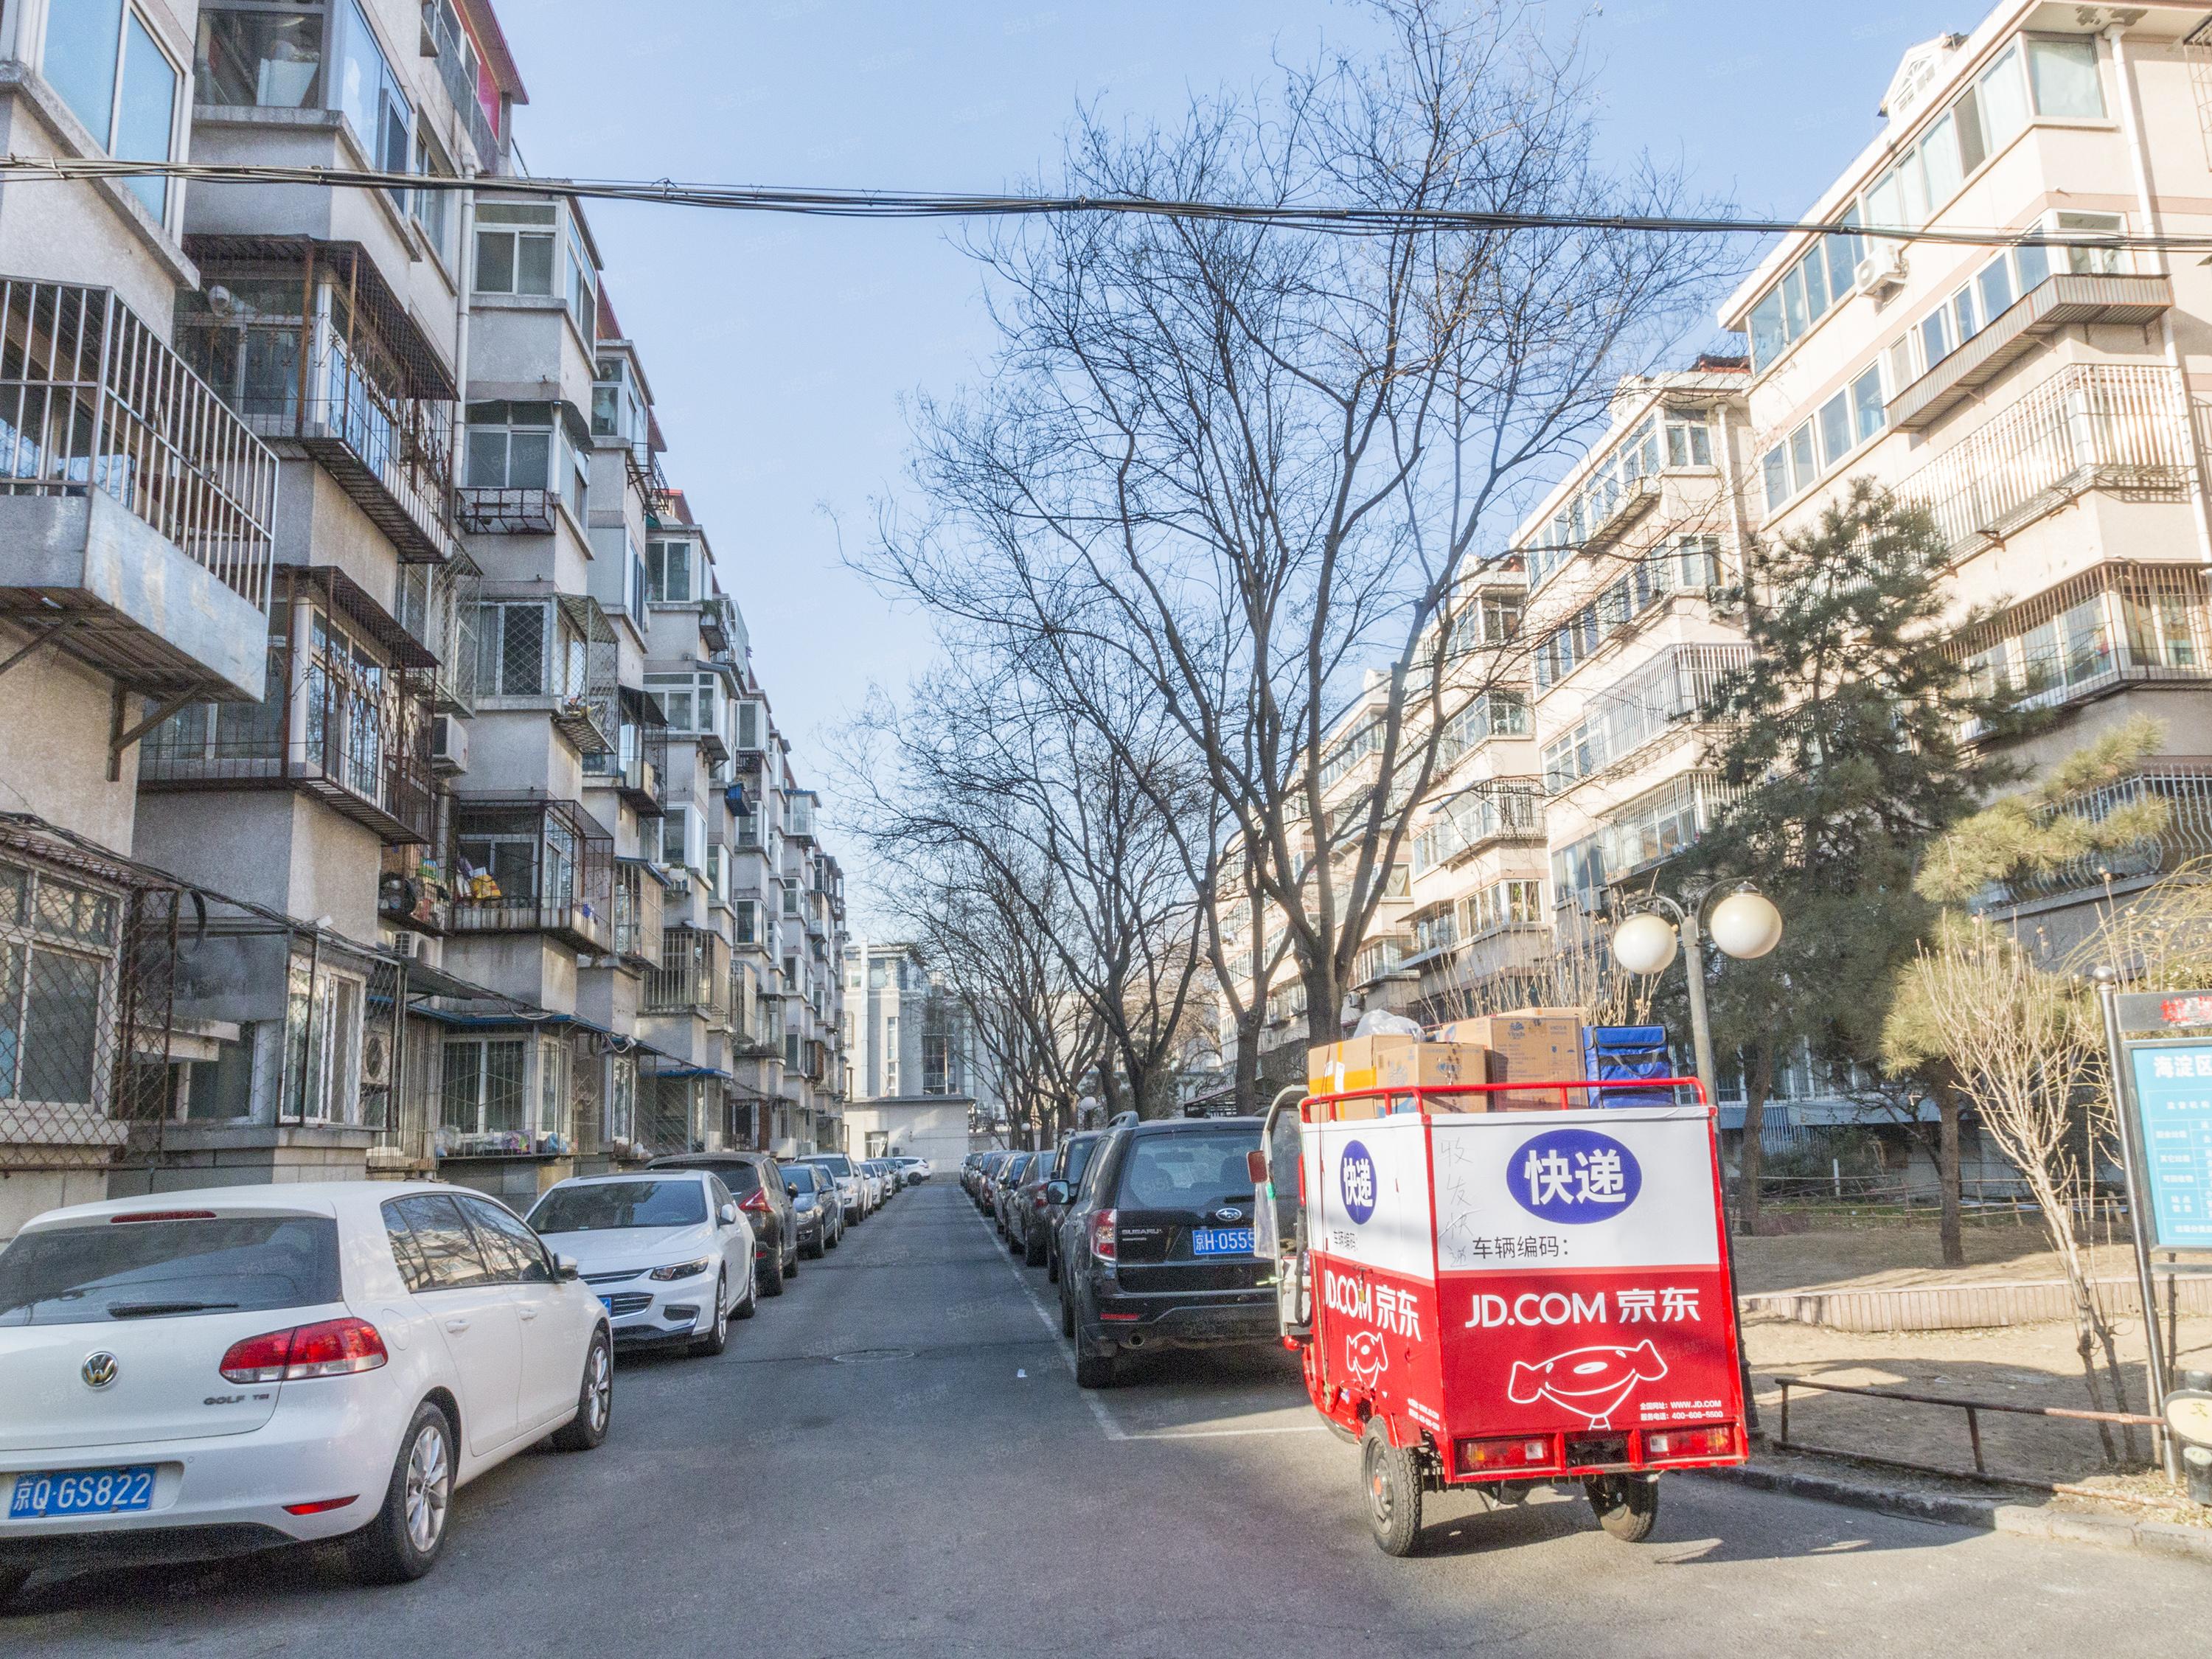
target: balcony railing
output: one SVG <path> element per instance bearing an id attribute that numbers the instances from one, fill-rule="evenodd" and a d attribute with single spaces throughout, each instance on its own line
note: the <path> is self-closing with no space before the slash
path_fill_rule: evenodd
<path id="1" fill-rule="evenodd" d="M 643 1011 L 647 1014 L 717 1016 L 726 1012 L 724 1000 L 728 982 L 727 947 L 716 933 L 684 926 L 664 928 L 659 964 L 647 972 Z"/>
<path id="2" fill-rule="evenodd" d="M 1951 558 L 1966 557 L 2091 489 L 2122 489 L 2136 495 L 2184 501 L 2197 475 L 2190 418 L 2177 376 L 2166 367 L 2136 364 L 2081 364 L 2064 369 L 1902 482 L 1895 494 L 1928 507 Z"/>
<path id="3" fill-rule="evenodd" d="M 1750 662 L 1750 647 L 1736 646 L 1676 646 L 1663 651 L 1609 689 L 1594 693 L 1581 720 L 1543 749 L 1545 791 L 1556 794 L 1589 777 L 1629 765 L 1647 749 L 1685 724 L 1705 719 L 1725 678 Z"/>
<path id="4" fill-rule="evenodd" d="M 453 805 L 455 857 L 454 934 L 545 932 L 582 951 L 606 953 L 613 943 L 613 837 L 577 803 L 532 794 L 456 797 Z"/>
<path id="5" fill-rule="evenodd" d="M 1656 474 L 1647 474 L 1627 481 L 1587 529 L 1581 550 L 1586 553 L 1598 553 L 1613 545 L 1644 516 L 1658 501 L 1661 483 Z"/>
<path id="6" fill-rule="evenodd" d="M 2168 816 L 2165 829 L 2125 847 L 2092 853 L 1994 888 L 1981 897 L 1981 905 L 2014 903 L 2169 873 L 2191 861 L 2212 857 L 2212 760 L 2166 757 L 2148 762 L 2139 774 L 2078 793 L 2044 812 L 2046 820 L 2062 816 L 2098 823 L 2117 810 L 2154 799 L 2164 804 Z"/>
<path id="7" fill-rule="evenodd" d="M 428 842 L 434 827 L 435 803 L 430 753 L 431 704 L 428 653 L 341 572 L 332 568 L 283 568 L 268 668 L 269 695 L 259 704 L 199 703 L 179 710 L 145 738 L 139 747 L 139 787 L 150 792 L 279 787 L 301 789 L 396 845 Z"/>
<path id="8" fill-rule="evenodd" d="M 94 489 L 112 497 L 225 586 L 265 611 L 269 599 L 277 463 L 274 455 L 169 346 L 109 289 L 0 277 L 0 494 L 80 496 Z"/>
<path id="9" fill-rule="evenodd" d="M 549 489 L 465 486 L 457 490 L 459 526 L 465 532 L 483 534 L 552 534 L 556 520 L 556 496 Z"/>

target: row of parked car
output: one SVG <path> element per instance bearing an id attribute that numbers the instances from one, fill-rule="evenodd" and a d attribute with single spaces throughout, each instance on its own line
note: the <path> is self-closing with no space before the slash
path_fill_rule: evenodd
<path id="1" fill-rule="evenodd" d="M 0 1606 L 40 1568 L 240 1553 L 335 1540 L 365 1581 L 419 1578 L 439 1559 L 458 1487 L 520 1450 L 539 1445 L 580 1452 L 602 1444 L 611 1422 L 617 1346 L 673 1346 L 710 1355 L 799 1269 L 930 1170 L 925 1161 L 725 1152 L 661 1158 L 635 1170 L 557 1182 L 522 1216 L 492 1197 L 449 1183 L 352 1182 L 206 1188 L 70 1206 L 36 1217 L 0 1253 Z"/>
<path id="2" fill-rule="evenodd" d="M 1139 1352 L 1273 1344 L 1279 1340 L 1272 1265 L 1257 1255 L 1250 1154 L 1260 1148 L 1261 1122 L 1255 1117 L 1192 1117 L 1142 1121 L 1127 1113 L 1103 1130 L 1077 1133 L 1054 1148 L 971 1153 L 962 1170 L 963 1186 L 1016 1255 L 1058 1286 L 1061 1334 L 1073 1342 L 1077 1381 L 1085 1389 L 1115 1386 Z"/>

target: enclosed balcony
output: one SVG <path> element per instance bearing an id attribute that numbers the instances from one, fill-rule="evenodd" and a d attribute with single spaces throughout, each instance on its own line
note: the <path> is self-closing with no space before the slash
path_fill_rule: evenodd
<path id="1" fill-rule="evenodd" d="M 0 277 L 0 612 L 49 644 L 149 695 L 257 701 L 263 696 L 277 459 L 147 324 L 107 289 Z"/>
<path id="2" fill-rule="evenodd" d="M 1897 487 L 1897 496 L 1926 507 L 1952 559 L 1960 560 L 1995 544 L 2091 490 L 2124 491 L 2132 499 L 2186 502 L 2197 475 L 2195 447 L 2180 380 L 2169 367 L 2147 364 L 2076 364 L 2057 373 L 2019 401 L 1996 412 L 1972 436 L 1930 460 Z"/>
<path id="3" fill-rule="evenodd" d="M 587 785 L 611 782 L 623 801 L 641 817 L 658 817 L 665 815 L 664 793 L 667 763 L 667 724 L 656 699 L 637 688 L 621 687 L 618 698 L 621 722 L 615 747 L 586 755 L 583 769 Z"/>
<path id="4" fill-rule="evenodd" d="M 453 801 L 454 863 L 452 932 L 456 935 L 544 933 L 580 951 L 602 954 L 612 950 L 614 933 L 613 837 L 580 805 L 533 793 L 458 796 Z"/>
<path id="5" fill-rule="evenodd" d="M 2172 684 L 2202 686 L 2212 682 L 2212 580 L 2200 566 L 2112 560 L 1990 617 L 1954 641 L 1952 647 L 1966 661 L 1974 687 L 1985 693 L 2009 690 L 2027 707 L 2051 707 L 2097 698 L 2127 687 Z M 1970 740 L 1981 735 L 1979 723 L 1970 723 L 1961 735 Z"/>
<path id="6" fill-rule="evenodd" d="M 667 879 L 648 860 L 621 856 L 617 861 L 615 892 L 615 954 L 631 968 L 650 969 L 660 963 L 665 902 L 667 892 Z"/>
<path id="7" fill-rule="evenodd" d="M 392 844 L 424 843 L 433 836 L 435 807 L 430 753 L 430 654 L 343 573 L 332 568 L 279 567 L 276 604 L 266 639 L 268 695 L 258 704 L 198 702 L 175 712 L 142 740 L 139 753 L 139 787 L 149 793 L 289 787 L 307 793 Z"/>
<path id="8" fill-rule="evenodd" d="M 451 439 L 454 386 L 451 374 L 363 250 L 348 244 L 283 238 L 203 237 L 189 244 L 204 263 L 204 289 L 179 295 L 177 323 L 179 349 L 257 434 L 311 455 L 392 543 L 402 562 L 442 563 L 457 551 Z"/>
<path id="9" fill-rule="evenodd" d="M 659 964 L 647 973 L 643 1012 L 651 1015 L 695 1016 L 718 1022 L 727 1017 L 728 948 L 717 934 L 703 929 L 681 926 L 663 929 Z"/>
<path id="10" fill-rule="evenodd" d="M 613 629 L 599 604 L 586 596 L 532 592 L 519 594 L 491 589 L 480 605 L 477 629 L 477 707 L 479 713 L 533 709 L 549 714 L 556 728 L 586 756 L 616 749 L 620 732 L 618 647 Z"/>

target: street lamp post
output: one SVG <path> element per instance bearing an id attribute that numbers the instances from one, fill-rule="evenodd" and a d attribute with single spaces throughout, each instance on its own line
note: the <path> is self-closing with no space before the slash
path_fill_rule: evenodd
<path id="1" fill-rule="evenodd" d="M 1718 1112 L 1717 1079 L 1705 991 L 1703 941 L 1709 921 L 1712 939 L 1726 955 L 1743 961 L 1766 956 L 1779 944 L 1784 921 L 1773 903 L 1745 883 L 1700 882 L 1684 886 L 1685 904 L 1656 891 L 1641 896 L 1638 908 L 1616 926 L 1610 939 L 1615 960 L 1630 973 L 1655 976 L 1663 972 L 1683 946 L 1696 1075 L 1709 1104 Z M 1738 1360 L 1747 1431 L 1759 1432 L 1758 1411 L 1739 1320 Z M 1737 1279 L 1732 1232 L 1726 1224 L 1724 1199 L 1721 1229 L 1732 1283 Z M 1706 907 L 1717 893 L 1721 896 L 1707 918 Z"/>

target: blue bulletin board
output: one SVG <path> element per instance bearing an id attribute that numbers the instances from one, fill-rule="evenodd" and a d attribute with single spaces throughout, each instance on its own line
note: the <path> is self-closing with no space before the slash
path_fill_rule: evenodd
<path id="1" fill-rule="evenodd" d="M 2212 1042 L 2130 1046 L 2148 1196 L 2151 1243 L 2154 1249 L 2212 1249 Z"/>

